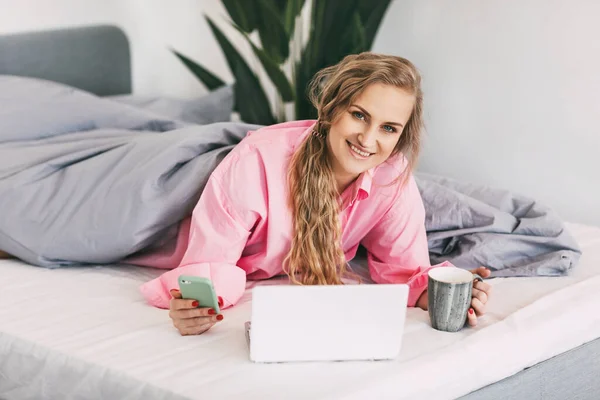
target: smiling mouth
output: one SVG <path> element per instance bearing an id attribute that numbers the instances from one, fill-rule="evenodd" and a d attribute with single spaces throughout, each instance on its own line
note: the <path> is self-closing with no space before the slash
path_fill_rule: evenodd
<path id="1" fill-rule="evenodd" d="M 351 151 L 354 155 L 359 157 L 365 159 L 372 155 L 374 153 L 369 153 L 361 150 L 357 147 L 348 141 L 347 142 L 347 143 Z"/>

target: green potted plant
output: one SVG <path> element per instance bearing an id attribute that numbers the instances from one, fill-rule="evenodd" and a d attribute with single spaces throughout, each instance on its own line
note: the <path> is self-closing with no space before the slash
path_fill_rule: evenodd
<path id="1" fill-rule="evenodd" d="M 336 63 L 347 55 L 370 50 L 376 34 L 391 0 L 311 0 L 308 38 L 304 45 L 302 38 L 303 23 L 298 18 L 306 4 L 304 0 L 221 0 L 231 19 L 230 22 L 249 43 L 255 56 L 276 90 L 277 96 L 274 112 L 263 87 L 256 73 L 215 22 L 205 15 L 207 21 L 214 36 L 221 48 L 235 80 L 234 87 L 235 99 L 234 110 L 238 112 L 243 122 L 267 125 L 287 120 L 284 106 L 293 103 L 294 119 L 311 119 L 316 117 L 316 111 L 309 101 L 305 93 L 308 82 L 318 70 Z M 210 90 L 214 90 L 226 84 L 217 75 L 179 52 L 172 50 L 191 72 Z M 257 31 L 260 43 L 256 43 L 249 35 Z"/>

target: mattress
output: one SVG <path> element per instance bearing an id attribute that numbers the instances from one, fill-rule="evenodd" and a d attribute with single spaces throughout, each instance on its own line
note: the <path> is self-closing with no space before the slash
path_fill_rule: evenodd
<path id="1" fill-rule="evenodd" d="M 250 282 L 240 304 L 224 312 L 225 319 L 204 335 L 181 337 L 171 324 L 167 311 L 146 306 L 138 290 L 139 285 L 163 272 L 153 269 L 116 265 L 48 270 L 11 260 L 0 260 L 0 399 L 42 398 L 75 398 L 232 399 L 307 398 L 316 399 L 413 398 L 452 399 L 503 379 L 547 359 L 600 337 L 600 232 L 600 228 L 568 223 L 568 227 L 582 247 L 583 253 L 580 263 L 568 277 L 504 278 L 488 280 L 494 289 L 487 314 L 476 328 L 467 328 L 455 334 L 432 330 L 426 312 L 415 308 L 408 309 L 402 349 L 397 359 L 389 361 L 373 361 L 254 364 L 249 359 L 243 324 L 250 318 L 252 288 L 259 284 L 286 284 L 284 279 Z"/>

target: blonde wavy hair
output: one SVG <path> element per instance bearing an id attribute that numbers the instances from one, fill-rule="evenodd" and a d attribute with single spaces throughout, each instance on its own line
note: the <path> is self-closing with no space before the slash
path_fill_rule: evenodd
<path id="1" fill-rule="evenodd" d="M 323 69 L 314 76 L 308 87 L 308 96 L 319 114 L 315 127 L 292 157 L 288 176 L 289 192 L 289 205 L 293 215 L 293 236 L 290 251 L 284 262 L 284 267 L 292 282 L 305 285 L 321 285 L 342 284 L 342 278 L 350 275 L 341 245 L 341 227 L 339 219 L 340 199 L 331 163 L 327 141 L 328 130 L 336 120 L 369 85 L 379 83 L 398 87 L 414 95 L 415 99 L 414 109 L 400 136 L 399 141 L 391 156 L 400 154 L 406 159 L 407 165 L 402 174 L 405 178 L 412 172 L 420 150 L 422 123 L 422 96 L 420 74 L 412 63 L 401 57 L 365 52 L 360 54 L 347 56 L 337 64 Z"/>

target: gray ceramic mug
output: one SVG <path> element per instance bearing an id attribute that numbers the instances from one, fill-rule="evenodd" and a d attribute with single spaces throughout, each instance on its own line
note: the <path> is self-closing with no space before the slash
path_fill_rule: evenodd
<path id="1" fill-rule="evenodd" d="M 471 303 L 473 281 L 478 280 L 483 281 L 482 277 L 467 270 L 454 267 L 438 267 L 431 269 L 428 273 L 428 311 L 432 327 L 437 330 L 449 332 L 457 332 L 463 328 L 467 319 L 467 313 Z"/>

